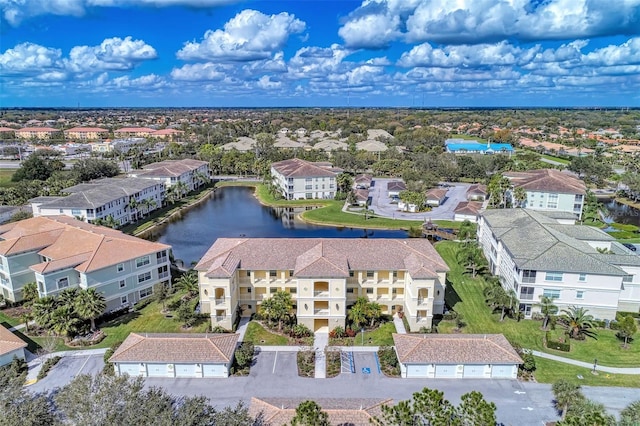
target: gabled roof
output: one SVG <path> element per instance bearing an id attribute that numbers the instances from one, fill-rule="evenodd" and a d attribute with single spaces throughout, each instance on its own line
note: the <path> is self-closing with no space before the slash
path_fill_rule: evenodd
<path id="1" fill-rule="evenodd" d="M 7 256 L 27 252 L 35 252 L 49 260 L 38 264 L 32 265 L 31 269 L 39 273 L 46 273 L 66 268 L 73 268 L 79 272 L 87 273 L 163 250 L 168 250 L 170 246 L 137 238 L 109 228 L 90 224 L 65 216 L 40 216 L 0 226 L 0 255 Z"/>
<path id="2" fill-rule="evenodd" d="M 287 178 L 306 177 L 334 177 L 338 174 L 327 167 L 324 167 L 317 164 L 296 158 L 293 159 L 285 160 L 278 162 L 272 163 L 272 168 L 282 175 Z"/>
<path id="3" fill-rule="evenodd" d="M 382 414 L 381 405 L 393 405 L 393 401 L 389 399 L 359 398 L 312 398 L 328 416 L 329 423 L 334 426 L 370 426 L 372 418 L 380 418 Z M 303 402 L 309 398 L 260 398 L 252 397 L 249 409 L 249 415 L 255 418 L 262 414 L 265 423 L 275 426 L 289 425 L 295 415 L 295 411 L 299 404 Z"/>
<path id="4" fill-rule="evenodd" d="M 237 268 L 245 270 L 294 270 L 294 276 L 309 277 L 347 277 L 350 270 L 409 270 L 414 278 L 436 278 L 438 272 L 445 272 L 449 270 L 445 262 L 438 254 L 429 241 L 422 239 L 409 239 L 405 240 L 387 239 L 300 238 L 258 238 L 252 239 L 218 238 L 194 268 L 216 277 L 231 277 Z M 236 265 L 232 271 L 230 265 Z M 233 264 L 228 260 L 233 258 Z"/>
<path id="5" fill-rule="evenodd" d="M 504 176 L 510 179 L 515 187 L 521 187 L 530 192 L 548 192 L 574 194 L 586 194 L 586 187 L 583 181 L 570 174 L 553 169 L 543 169 L 539 170 L 532 170 L 524 172 L 505 172 Z"/>
<path id="6" fill-rule="evenodd" d="M 109 359 L 109 362 L 144 362 L 177 363 L 183 362 L 198 363 L 227 363 L 232 359 L 239 337 L 238 333 L 220 334 L 177 334 L 131 333 Z"/>
<path id="7" fill-rule="evenodd" d="M 430 199 L 438 200 L 438 201 L 443 199 L 446 198 L 446 197 L 448 190 L 445 189 L 435 188 L 426 192 L 426 196 L 427 200 L 432 200 Z"/>
<path id="8" fill-rule="evenodd" d="M 143 127 L 126 127 L 115 130 L 114 133 L 146 133 L 144 132 L 152 133 L 156 131 L 156 129 L 149 128 Z"/>
<path id="9" fill-rule="evenodd" d="M 389 150 L 386 144 L 377 140 L 366 140 L 361 142 L 356 143 L 356 149 L 371 152 L 383 152 Z"/>
<path id="10" fill-rule="evenodd" d="M 467 194 L 476 194 L 485 195 L 488 193 L 487 188 L 487 186 L 482 184 L 473 184 L 469 186 L 467 190 Z"/>
<path id="11" fill-rule="evenodd" d="M 160 162 L 152 163 L 144 166 L 143 170 L 139 170 L 134 172 L 137 176 L 146 177 L 177 177 L 185 173 L 192 172 L 203 166 L 208 164 L 207 162 L 193 159 L 184 159 L 182 160 L 167 160 Z"/>
<path id="12" fill-rule="evenodd" d="M 401 181 L 390 181 L 388 182 L 387 183 L 387 190 L 390 191 L 399 191 L 406 190 L 407 188 L 405 183 Z"/>
<path id="13" fill-rule="evenodd" d="M 72 127 L 74 128 L 67 129 L 66 132 L 87 133 L 101 133 L 108 132 L 108 129 L 101 128 L 95 127 Z"/>
<path id="14" fill-rule="evenodd" d="M 15 129 L 16 134 L 17 133 L 26 132 L 57 132 L 62 130 L 48 127 L 25 127 L 20 129 Z"/>
<path id="15" fill-rule="evenodd" d="M 454 209 L 454 214 L 477 215 L 482 207 L 482 203 L 476 202 L 459 202 L 457 206 Z"/>
<path id="16" fill-rule="evenodd" d="M 442 364 L 522 364 L 522 360 L 517 353 L 502 334 L 422 334 L 418 335 L 398 334 L 393 333 L 393 337 L 399 361 L 404 364 L 421 364 L 425 363 Z"/>
<path id="17" fill-rule="evenodd" d="M 27 347 L 27 343 L 25 342 L 17 336 L 2 325 L 0 323 L 0 356 L 9 353 L 18 349 Z"/>
<path id="18" fill-rule="evenodd" d="M 496 237 L 507 249 L 519 269 L 581 273 L 599 275 L 622 276 L 628 274 L 616 265 L 622 264 L 620 258 L 613 262 L 606 257 L 599 256 L 599 252 L 587 242 L 613 241 L 613 238 L 602 231 L 583 225 L 561 225 L 555 220 L 539 212 L 525 209 L 497 209 L 485 211 L 482 215 Z M 621 254 L 618 256 L 636 256 L 631 254 Z"/>

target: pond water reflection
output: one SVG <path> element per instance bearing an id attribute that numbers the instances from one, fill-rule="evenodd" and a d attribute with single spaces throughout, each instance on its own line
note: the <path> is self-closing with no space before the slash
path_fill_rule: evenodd
<path id="1" fill-rule="evenodd" d="M 224 187 L 216 190 L 209 199 L 187 211 L 182 217 L 177 217 L 171 222 L 150 231 L 144 238 L 172 245 L 175 258 L 183 261 L 185 266 L 198 261 L 217 238 L 223 237 L 318 238 L 407 238 L 407 231 L 367 230 L 355 228 L 319 226 L 305 223 L 294 217 L 306 208 L 275 208 L 262 206 L 253 195 L 253 188 L 243 187 Z"/>

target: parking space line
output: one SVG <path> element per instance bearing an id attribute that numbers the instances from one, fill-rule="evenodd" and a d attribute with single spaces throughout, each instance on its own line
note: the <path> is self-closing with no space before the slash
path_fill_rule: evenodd
<path id="1" fill-rule="evenodd" d="M 276 364 L 277 363 L 278 351 L 276 351 L 275 354 L 273 367 L 272 372 L 272 374 L 275 374 Z"/>
<path id="2" fill-rule="evenodd" d="M 91 355 L 89 355 L 84 362 L 76 375 L 80 375 L 85 366 L 91 357 Z"/>

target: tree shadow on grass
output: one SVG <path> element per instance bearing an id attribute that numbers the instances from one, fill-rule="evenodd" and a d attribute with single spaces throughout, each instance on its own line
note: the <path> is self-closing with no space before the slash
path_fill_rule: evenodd
<path id="1" fill-rule="evenodd" d="M 132 321 L 137 318 L 141 315 L 139 311 L 133 311 L 135 312 L 130 312 L 122 315 L 110 320 L 98 324 L 98 328 L 111 327 L 115 327 L 126 324 Z"/>
<path id="2" fill-rule="evenodd" d="M 17 330 L 12 332 L 21 339 L 26 343 L 27 343 L 27 348 L 31 353 L 36 354 L 39 349 L 41 349 L 41 347 L 38 343 L 33 340 L 28 336 L 24 334 L 21 331 Z"/>
<path id="3" fill-rule="evenodd" d="M 462 301 L 459 295 L 456 291 L 451 281 L 447 277 L 446 281 L 445 294 L 445 303 L 448 309 L 455 309 L 455 306 L 457 303 Z"/>

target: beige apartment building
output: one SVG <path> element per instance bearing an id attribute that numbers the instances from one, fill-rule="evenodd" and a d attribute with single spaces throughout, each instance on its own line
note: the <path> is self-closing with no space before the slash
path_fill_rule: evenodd
<path id="1" fill-rule="evenodd" d="M 104 139 L 108 137 L 109 133 L 108 129 L 101 128 L 95 127 L 75 127 L 64 131 L 65 137 L 69 139 L 80 140 L 97 140 Z"/>
<path id="2" fill-rule="evenodd" d="M 220 326 L 230 329 L 238 315 L 247 317 L 258 311 L 263 300 L 280 290 L 291 293 L 298 322 L 315 331 L 328 331 L 338 326 L 345 327 L 348 310 L 360 296 L 381 304 L 383 314 L 405 313 L 412 330 L 432 326 L 433 315 L 443 313 L 447 265 L 427 239 L 398 239 L 248 238 L 219 238 L 194 268 L 198 271 L 201 311 L 211 315 L 212 326 Z"/>
<path id="3" fill-rule="evenodd" d="M 54 137 L 62 132 L 58 129 L 47 127 L 24 127 L 26 128 L 16 129 L 15 132 L 15 136 L 20 139 L 31 139 L 46 140 L 54 138 Z"/>

